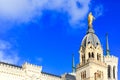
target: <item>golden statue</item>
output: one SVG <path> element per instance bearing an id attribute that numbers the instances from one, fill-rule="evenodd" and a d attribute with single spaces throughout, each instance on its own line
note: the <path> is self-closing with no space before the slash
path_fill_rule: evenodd
<path id="1" fill-rule="evenodd" d="M 93 15 L 92 16 L 92 12 L 90 12 L 88 16 L 88 26 L 91 27 L 92 27 L 93 20 L 95 19 Z"/>

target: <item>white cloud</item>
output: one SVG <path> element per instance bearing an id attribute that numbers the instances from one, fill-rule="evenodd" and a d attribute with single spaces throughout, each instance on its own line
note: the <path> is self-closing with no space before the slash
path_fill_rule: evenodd
<path id="1" fill-rule="evenodd" d="M 66 12 L 70 17 L 69 23 L 74 24 L 82 20 L 86 17 L 89 10 L 89 5 L 91 0 L 0 0 L 0 19 L 7 21 L 15 22 L 22 23 L 20 22 L 25 23 L 31 21 L 37 17 L 40 17 L 42 14 L 42 10 L 46 9 L 49 10 L 54 10 L 62 12 Z M 80 3 L 78 4 L 82 7 L 77 7 L 79 6 L 75 3 Z"/>
<path id="2" fill-rule="evenodd" d="M 0 40 L 0 61 L 9 63 L 16 64 L 18 63 L 20 58 L 18 57 L 16 52 L 13 48 L 12 50 L 12 46 L 9 42 L 2 40 Z"/>
<path id="3" fill-rule="evenodd" d="M 34 0 L 34 2 L 30 0 L 0 0 L 0 14 L 2 19 L 6 20 L 10 20 L 22 22 L 26 22 L 30 20 L 31 20 L 31 18 L 35 17 L 38 6 L 39 7 L 36 1 L 38 0 Z M 39 11 L 38 13 L 40 14 Z"/>
<path id="4" fill-rule="evenodd" d="M 99 4 L 101 5 L 97 5 L 94 9 L 94 14 L 96 18 L 97 18 L 103 15 L 104 9 L 103 5 Z"/>

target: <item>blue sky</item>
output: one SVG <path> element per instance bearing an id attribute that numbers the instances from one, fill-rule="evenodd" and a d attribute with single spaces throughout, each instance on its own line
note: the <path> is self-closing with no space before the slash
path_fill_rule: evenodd
<path id="1" fill-rule="evenodd" d="M 110 1 L 101 0 L 50 0 L 0 0 L 0 61 L 2 61 L 14 64 L 21 65 L 25 62 L 29 62 L 33 64 L 42 65 L 43 67 L 43 71 L 59 75 L 63 74 L 65 72 L 71 72 L 72 59 L 72 55 L 74 52 L 75 58 L 75 63 L 78 64 L 79 62 L 79 56 L 78 52 L 81 44 L 82 38 L 85 36 L 87 28 L 87 16 L 90 11 L 92 12 L 95 17 L 95 20 L 93 24 L 95 32 L 99 38 L 103 47 L 104 51 L 105 49 L 105 34 L 108 33 L 109 37 L 110 52 L 112 56 L 113 55 L 120 57 L 120 44 L 119 40 L 120 40 L 119 34 L 120 18 L 119 1 L 117 0 L 108 0 Z M 120 69 L 120 64 L 119 67 Z"/>

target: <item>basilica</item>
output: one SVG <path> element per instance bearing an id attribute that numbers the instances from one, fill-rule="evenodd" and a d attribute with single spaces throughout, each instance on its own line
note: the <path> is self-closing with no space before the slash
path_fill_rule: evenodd
<path id="1" fill-rule="evenodd" d="M 101 45 L 101 43 L 99 39 L 95 33 L 92 23 L 94 19 L 94 18 L 92 14 L 93 13 L 89 13 L 88 18 L 88 27 L 87 32 L 82 41 L 80 46 L 79 53 L 79 62 L 76 67 L 74 63 L 74 58 L 73 56 L 72 72 L 70 73 L 65 73 L 60 76 L 53 74 L 52 74 L 45 72 L 42 71 L 42 66 L 40 66 L 28 63 L 27 62 L 25 63 L 21 66 L 19 66 L 3 62 L 0 62 L 0 80 L 118 80 L 118 57 L 116 57 L 110 54 L 109 47 L 108 39 L 108 35 L 106 35 L 106 55 L 103 55 L 103 49 Z"/>

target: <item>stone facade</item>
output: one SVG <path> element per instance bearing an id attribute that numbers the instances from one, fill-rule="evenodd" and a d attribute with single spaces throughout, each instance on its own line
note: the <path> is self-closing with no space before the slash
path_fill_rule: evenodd
<path id="1" fill-rule="evenodd" d="M 104 62 L 108 65 L 106 66 L 110 68 L 109 72 L 111 72 L 107 74 L 110 74 L 108 76 L 108 80 L 118 80 L 118 58 L 114 56 L 104 56 Z M 107 70 L 108 72 L 108 69 Z"/>
<path id="2" fill-rule="evenodd" d="M 88 24 L 88 29 L 86 34 L 82 41 L 79 52 L 80 57 L 80 61 L 76 68 L 76 80 L 118 80 L 118 76 L 117 78 L 118 72 L 118 58 L 114 56 L 111 56 L 109 51 L 108 36 L 106 36 L 106 54 L 108 54 L 104 56 L 103 53 L 103 49 L 101 45 L 101 43 L 99 39 L 95 33 L 95 32 L 92 25 L 90 27 Z M 90 18 L 89 15 L 88 18 Z M 91 15 L 92 17 L 92 14 Z"/>
<path id="3" fill-rule="evenodd" d="M 76 70 L 76 80 L 118 80 L 118 76 L 117 78 L 118 72 L 118 58 L 114 56 L 111 56 L 109 52 L 108 39 L 107 40 L 107 44 L 106 48 L 107 46 L 106 50 L 107 48 L 106 53 L 108 54 L 104 56 L 103 53 L 103 49 L 102 47 L 99 39 L 95 33 L 94 29 L 92 28 L 94 27 L 88 27 L 88 29 L 87 33 L 83 39 L 81 44 L 79 52 L 80 56 L 80 63 L 77 65 Z"/>
<path id="4" fill-rule="evenodd" d="M 39 66 L 28 63 L 23 64 L 21 68 L 21 66 L 18 66 L 2 62 L 0 62 L 0 80 L 64 80 L 69 79 L 70 80 L 70 78 L 73 78 L 71 80 L 75 80 L 75 76 L 71 74 L 64 74 L 64 76 L 60 76 L 44 72 L 42 72 L 42 66 Z"/>
<path id="5" fill-rule="evenodd" d="M 59 76 L 54 75 L 43 72 L 42 73 L 42 68 L 43 67 L 34 65 L 27 63 L 23 64 L 22 67 L 13 65 L 11 64 L 0 62 L 0 80 L 61 80 L 61 77 Z"/>
<path id="6" fill-rule="evenodd" d="M 108 80 L 107 75 L 107 66 L 103 60 L 103 50 L 101 46 L 101 44 L 98 38 L 94 33 L 94 31 L 91 27 L 89 28 L 88 29 L 87 34 L 85 36 L 82 41 L 82 42 L 79 53 L 80 55 L 80 62 L 77 66 L 76 77 L 77 80 Z"/>

